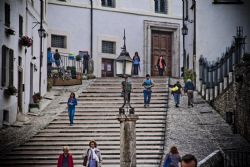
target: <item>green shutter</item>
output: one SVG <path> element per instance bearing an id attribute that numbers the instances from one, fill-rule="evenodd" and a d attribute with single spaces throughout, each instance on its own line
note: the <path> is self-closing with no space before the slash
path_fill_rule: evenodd
<path id="1" fill-rule="evenodd" d="M 11 48 L 9 51 L 9 86 L 13 86 L 14 82 L 13 83 L 14 73 L 14 52 Z"/>
<path id="2" fill-rule="evenodd" d="M 2 87 L 6 86 L 6 55 L 7 57 L 6 53 L 7 49 L 6 46 L 3 45 L 2 48 L 2 59 L 1 74 L 1 83 Z"/>

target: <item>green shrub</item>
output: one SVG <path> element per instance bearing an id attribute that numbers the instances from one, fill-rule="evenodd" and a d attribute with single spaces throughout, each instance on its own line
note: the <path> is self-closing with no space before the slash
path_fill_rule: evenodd
<path id="1" fill-rule="evenodd" d="M 184 79 L 183 77 L 185 84 L 187 80 L 187 79 L 191 79 L 193 82 L 196 78 L 196 74 L 194 73 L 192 69 L 184 69 Z"/>

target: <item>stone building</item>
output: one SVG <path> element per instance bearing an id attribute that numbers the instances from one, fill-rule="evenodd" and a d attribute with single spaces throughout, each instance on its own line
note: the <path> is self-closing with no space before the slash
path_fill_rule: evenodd
<path id="1" fill-rule="evenodd" d="M 0 89 L 0 128 L 4 122 L 10 124 L 16 121 L 18 113 L 27 113 L 29 109 L 29 105 L 32 101 L 32 94 L 39 92 L 39 84 L 40 62 L 39 60 L 40 56 L 40 40 L 38 32 L 40 16 L 40 1 L 28 0 L 0 0 L 0 44 L 1 48 L 0 61 L 0 80 L 1 84 Z M 41 70 L 41 95 L 45 94 L 47 90 L 47 59 L 44 55 Z M 20 43 L 20 39 L 24 36 L 27 36 L 33 40 L 32 46 L 28 47 L 24 43 Z M 44 28 L 47 29 L 46 8 L 47 4 L 45 1 L 44 6 Z M 46 54 L 47 43 L 46 38 L 44 38 L 42 51 Z M 6 90 L 11 87 L 12 94 L 6 95 Z M 15 94 L 14 86 L 17 90 L 17 93 Z"/>
<path id="2" fill-rule="evenodd" d="M 120 53 L 123 42 L 123 30 L 126 29 L 126 37 L 127 49 L 132 58 L 137 50 L 141 59 L 140 76 L 144 76 L 147 72 L 153 75 L 158 75 L 156 64 L 159 55 L 163 55 L 167 63 L 167 70 L 166 75 L 178 77 L 180 72 L 182 49 L 181 35 L 182 19 L 182 12 L 181 14 L 182 5 L 181 1 L 171 0 L 95 0 L 49 0 L 48 13 L 49 34 L 48 39 L 48 46 L 52 46 L 52 50 L 58 49 L 63 54 L 67 54 L 72 52 L 77 55 L 79 51 L 88 51 L 94 60 L 94 74 L 98 77 L 111 77 L 115 76 L 114 61 Z"/>

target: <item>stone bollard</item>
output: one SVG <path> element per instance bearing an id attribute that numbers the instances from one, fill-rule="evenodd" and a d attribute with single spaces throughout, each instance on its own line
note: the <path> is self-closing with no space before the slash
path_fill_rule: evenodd
<path id="1" fill-rule="evenodd" d="M 137 115 L 133 114 L 129 114 L 127 115 L 123 114 L 119 114 L 118 116 L 117 114 L 117 118 L 120 123 L 120 167 L 136 167 L 136 122 L 139 118 Z"/>

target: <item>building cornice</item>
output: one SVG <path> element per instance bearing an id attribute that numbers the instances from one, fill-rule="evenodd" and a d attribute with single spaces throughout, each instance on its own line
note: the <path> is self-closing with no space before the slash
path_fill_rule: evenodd
<path id="1" fill-rule="evenodd" d="M 116 8 L 104 7 L 100 7 L 95 4 L 94 3 L 93 9 L 96 10 L 109 12 L 118 13 L 128 14 L 140 16 L 147 16 L 160 18 L 173 19 L 178 20 L 182 20 L 182 17 L 179 17 L 171 16 L 167 14 L 153 13 L 142 11 L 139 12 L 135 11 L 130 11 L 123 8 Z M 54 0 L 50 0 L 48 3 L 53 5 L 66 6 L 70 7 L 83 8 L 90 9 L 90 4 L 81 4 L 69 2 L 62 2 Z"/>

